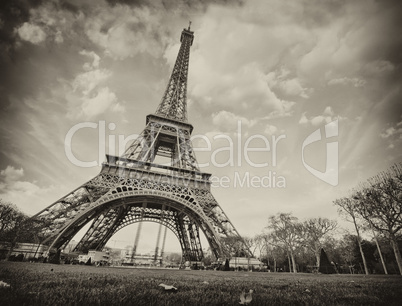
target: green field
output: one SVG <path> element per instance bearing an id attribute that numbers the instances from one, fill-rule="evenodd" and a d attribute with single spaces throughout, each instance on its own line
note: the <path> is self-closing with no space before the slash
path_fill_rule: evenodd
<path id="1" fill-rule="evenodd" d="M 248 272 L 199 271 L 185 270 L 120 268 L 30 263 L 4 262 L 0 263 L 0 280 L 11 286 L 0 286 L 0 305 L 136 305 L 239 305 L 241 291 L 255 290 L 250 305 L 402 305 L 402 277 L 377 275 L 333 275 Z M 160 287 L 161 282 L 178 288 L 177 292 L 169 292 Z"/>

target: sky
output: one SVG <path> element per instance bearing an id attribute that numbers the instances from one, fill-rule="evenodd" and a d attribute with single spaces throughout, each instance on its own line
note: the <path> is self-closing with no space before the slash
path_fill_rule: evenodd
<path id="1" fill-rule="evenodd" d="M 122 1 L 83 1 L 79 0 L 25 1 L 1 1 L 0 10 L 0 198 L 14 203 L 25 213 L 33 215 L 98 174 L 106 153 L 119 155 L 124 145 L 145 127 L 145 116 L 155 112 L 167 84 L 180 44 L 180 32 L 190 24 L 195 36 L 190 55 L 187 102 L 189 122 L 194 126 L 193 143 L 201 171 L 213 174 L 212 193 L 241 235 L 253 236 L 264 231 L 269 216 L 281 212 L 290 212 L 300 219 L 324 217 L 341 221 L 333 201 L 345 195 L 360 183 L 402 161 L 402 82 L 402 1 L 328 0 L 171 1 L 126 0 Z M 112 246 L 132 245 L 135 229 L 133 224 L 112 237 Z M 177 249 L 180 245 L 171 234 L 168 249 Z M 148 225 L 150 237 L 157 232 L 157 227 Z M 144 242 L 144 250 L 152 247 Z"/>

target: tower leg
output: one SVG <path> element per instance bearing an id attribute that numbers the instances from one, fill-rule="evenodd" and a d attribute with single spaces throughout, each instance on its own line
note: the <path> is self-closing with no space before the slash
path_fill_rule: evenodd
<path id="1" fill-rule="evenodd" d="M 161 236 L 162 223 L 160 223 L 159 226 L 157 238 L 155 250 L 154 259 L 154 263 L 156 264 L 158 256 L 159 250 L 160 234 Z"/>
<path id="2" fill-rule="evenodd" d="M 191 251 L 190 244 L 189 242 L 184 220 L 183 216 L 180 212 L 176 217 L 176 226 L 179 237 L 180 242 L 183 256 L 182 261 L 186 262 L 187 261 L 191 261 Z"/>
<path id="3" fill-rule="evenodd" d="M 165 227 L 164 231 L 163 242 L 162 240 L 161 256 L 161 265 L 163 262 L 164 251 L 166 239 L 167 233 L 167 229 L 169 228 Z"/>
<path id="4" fill-rule="evenodd" d="M 137 230 L 134 243 L 132 254 L 132 259 L 131 257 L 133 264 L 138 245 L 140 236 L 141 235 L 141 231 L 143 222 L 144 210 L 146 206 L 146 203 L 143 203 L 143 206 L 141 211 L 141 215 Z"/>

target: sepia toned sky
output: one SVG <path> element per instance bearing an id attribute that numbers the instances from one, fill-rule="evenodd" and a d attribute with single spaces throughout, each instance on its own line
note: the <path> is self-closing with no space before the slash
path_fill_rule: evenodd
<path id="1" fill-rule="evenodd" d="M 155 111 L 165 90 L 180 44 L 180 34 L 190 21 L 195 37 L 191 50 L 188 83 L 188 118 L 194 129 L 194 148 L 205 148 L 196 152 L 202 170 L 214 176 L 213 194 L 240 234 L 250 236 L 260 233 L 267 224 L 268 216 L 280 212 L 291 212 L 301 219 L 320 216 L 339 220 L 333 201 L 361 182 L 402 160 L 402 31 L 402 1 L 372 1 L 310 0 L 300 1 L 260 0 L 238 1 L 145 1 L 124 1 L 38 0 L 34 1 L 3 1 L 0 6 L 0 198 L 12 202 L 29 215 L 35 214 L 99 173 L 104 152 L 119 154 L 125 139 L 141 132 L 145 125 L 145 116 Z M 338 144 L 338 166 L 330 170 L 338 177 L 336 187 L 311 174 L 304 163 L 321 172 L 326 171 L 327 144 L 331 141 Z M 135 227 L 131 225 L 115 236 L 113 245 L 121 247 L 132 242 Z M 338 137 L 325 140 L 325 125 L 336 120 L 339 124 Z M 95 123 L 97 128 L 81 128 L 73 135 L 71 143 L 65 144 L 66 136 L 73 127 L 84 122 Z M 318 128 L 324 137 L 306 147 L 302 157 L 303 141 Z M 90 167 L 83 167 L 73 163 L 66 153 L 70 149 L 76 160 L 94 164 Z M 171 249 L 178 248 L 178 242 L 172 238 Z M 152 247 L 144 243 L 144 251 Z"/>

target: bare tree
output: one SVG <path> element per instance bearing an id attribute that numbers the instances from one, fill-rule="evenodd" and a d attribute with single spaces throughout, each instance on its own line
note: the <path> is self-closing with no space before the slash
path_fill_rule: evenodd
<path id="1" fill-rule="evenodd" d="M 269 222 L 268 227 L 271 231 L 272 238 L 274 243 L 282 243 L 286 249 L 289 255 L 289 258 L 291 262 L 292 270 L 295 273 L 297 273 L 296 263 L 295 256 L 295 252 L 296 248 L 300 246 L 300 242 L 302 238 L 300 234 L 301 228 L 297 218 L 293 216 L 289 213 L 280 213 L 275 216 L 269 216 Z"/>
<path id="2" fill-rule="evenodd" d="M 254 236 L 253 239 L 255 246 L 255 251 L 258 252 L 259 257 L 260 259 L 263 255 L 265 251 L 265 243 L 264 238 L 265 234 L 261 233 Z"/>
<path id="3" fill-rule="evenodd" d="M 353 222 L 356 232 L 357 236 L 357 240 L 360 252 L 363 262 L 365 272 L 368 276 L 369 273 L 365 256 L 362 248 L 360 232 L 359 225 L 358 227 L 357 220 L 358 216 L 356 208 L 357 203 L 356 200 L 352 199 L 353 198 L 343 197 L 345 198 L 341 198 L 334 201 L 334 204 L 338 206 L 338 212 L 342 215 L 344 216 L 347 221 L 350 221 L 349 217 L 351 218 L 351 222 Z"/>
<path id="4" fill-rule="evenodd" d="M 378 241 L 378 236 L 373 227 L 371 223 L 369 223 L 369 226 L 371 231 L 373 235 L 373 237 L 375 241 L 378 253 L 379 254 L 383 269 L 385 274 L 388 274 L 387 268 L 383 257 L 380 245 Z"/>
<path id="5" fill-rule="evenodd" d="M 354 236 L 348 233 L 345 233 L 342 238 L 338 240 L 337 247 L 338 250 L 342 260 L 348 265 L 350 275 L 355 273 L 355 250 L 354 244 L 356 240 Z"/>
<path id="6" fill-rule="evenodd" d="M 304 235 L 304 243 L 307 248 L 315 255 L 316 259 L 316 264 L 318 268 L 320 265 L 320 258 L 321 250 L 323 247 L 322 243 L 324 238 L 332 231 L 334 231 L 337 227 L 337 223 L 335 220 L 331 220 L 326 218 L 322 218 L 311 218 L 307 220 L 302 223 L 302 227 Z"/>
<path id="7" fill-rule="evenodd" d="M 258 237 L 259 236 L 254 236 L 256 237 L 243 237 L 244 242 L 248 247 L 251 253 L 252 257 L 256 257 L 256 252 L 260 247 L 260 241 Z"/>
<path id="8" fill-rule="evenodd" d="M 233 257 L 244 257 L 249 255 L 249 250 L 247 249 L 248 247 L 246 243 L 242 237 L 236 236 L 227 236 L 229 237 L 225 237 L 221 238 L 223 242 L 223 246 L 225 246 L 224 250 L 223 250 L 225 255 L 229 260 Z"/>
<path id="9" fill-rule="evenodd" d="M 402 171 L 400 165 L 392 167 L 390 171 L 382 173 L 369 180 L 367 184 L 363 185 L 361 189 L 355 192 L 354 197 L 358 204 L 356 208 L 359 213 L 369 224 L 372 227 L 378 231 L 384 233 L 390 240 L 401 276 L 402 274 L 402 260 L 397 241 L 397 234 L 401 231 L 402 227 Z"/>

